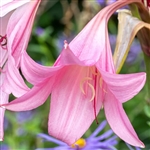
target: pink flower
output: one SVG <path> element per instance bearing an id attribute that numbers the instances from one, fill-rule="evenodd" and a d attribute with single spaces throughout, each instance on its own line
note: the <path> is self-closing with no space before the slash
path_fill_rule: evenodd
<path id="1" fill-rule="evenodd" d="M 129 0 L 125 1 L 118 1 L 106 7 L 96 15 L 76 37 L 70 44 L 65 41 L 63 50 L 53 67 L 47 67 L 41 66 L 33 61 L 24 50 L 22 54 L 21 61 L 21 68 L 24 75 L 28 81 L 34 85 L 34 86 L 31 90 L 21 97 L 3 106 L 10 110 L 17 111 L 24 111 L 33 109 L 43 104 L 51 93 L 51 99 L 48 129 L 49 127 L 49 134 L 71 145 L 72 144 L 81 137 L 90 126 L 95 118 L 97 121 L 97 116 L 101 108 L 104 108 L 105 114 L 109 124 L 114 132 L 122 139 L 133 146 L 144 147 L 144 144 L 140 141 L 129 120 L 122 106 L 122 104 L 130 99 L 140 91 L 144 85 L 146 76 L 145 73 L 141 73 L 124 75 L 119 75 L 115 73 L 111 50 L 108 36 L 107 25 L 108 20 L 112 13 L 121 7 L 129 3 L 136 2 L 141 4 L 139 0 Z"/>
<path id="2" fill-rule="evenodd" d="M 0 2 L 0 29 L 1 27 L 0 34 L 0 73 L 1 71 L 0 78 L 0 104 L 8 103 L 9 94 L 13 92 L 13 95 L 17 97 L 21 96 L 26 93 L 29 89 L 24 82 L 24 81 L 21 76 L 18 69 L 20 65 L 20 56 L 23 51 L 25 51 L 27 46 L 31 31 L 36 11 L 40 2 L 40 0 L 31 1 L 29 0 L 17 0 L 19 1 L 13 0 L 9 0 L 5 1 Z M 0 140 L 3 140 L 4 133 L 3 132 L 3 121 L 5 109 L 1 108 L 0 107 L 0 112 L 1 116 L 0 121 Z"/>

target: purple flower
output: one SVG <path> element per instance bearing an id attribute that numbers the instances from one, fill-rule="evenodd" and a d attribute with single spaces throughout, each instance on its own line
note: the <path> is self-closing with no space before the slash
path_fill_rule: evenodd
<path id="1" fill-rule="evenodd" d="M 103 5 L 103 7 L 109 5 L 117 0 L 106 0 L 108 1 L 104 0 L 96 0 L 98 4 L 99 3 L 102 7 Z"/>
<path id="2" fill-rule="evenodd" d="M 116 141 L 117 136 L 113 135 L 112 137 L 113 132 L 111 131 L 113 130 L 109 130 L 101 135 L 98 135 L 100 132 L 101 131 L 103 130 L 107 123 L 106 121 L 103 121 L 95 131 L 86 139 L 81 138 L 75 143 L 70 146 L 69 146 L 65 143 L 52 137 L 42 133 L 38 134 L 38 136 L 43 138 L 48 141 L 52 142 L 59 145 L 60 146 L 58 146 L 54 148 L 48 148 L 48 150 L 97 150 L 101 149 L 106 150 L 116 150 L 116 148 L 114 147 L 117 143 L 117 139 Z M 35 149 L 37 150 L 45 150 L 47 149 L 41 148 Z"/>
<path id="3" fill-rule="evenodd" d="M 36 35 L 39 36 L 43 35 L 44 33 L 44 29 L 40 27 L 37 27 L 35 30 Z"/>
<path id="4" fill-rule="evenodd" d="M 10 150 L 8 146 L 9 145 L 3 144 L 1 142 L 0 146 L 0 150 Z"/>
<path id="5" fill-rule="evenodd" d="M 132 145 L 130 145 L 126 143 L 126 144 L 129 149 L 130 150 L 142 150 L 138 147 L 134 147 L 134 148 L 130 146 Z"/>
<path id="6" fill-rule="evenodd" d="M 25 112 L 17 112 L 16 115 L 17 121 L 21 124 L 27 121 L 32 119 L 34 115 L 34 111 L 27 111 Z"/>
<path id="7" fill-rule="evenodd" d="M 126 62 L 131 64 L 132 63 L 133 63 L 140 54 L 142 52 L 140 47 L 140 43 L 136 40 L 134 41 L 133 42 L 130 49 L 128 56 L 126 60 Z"/>

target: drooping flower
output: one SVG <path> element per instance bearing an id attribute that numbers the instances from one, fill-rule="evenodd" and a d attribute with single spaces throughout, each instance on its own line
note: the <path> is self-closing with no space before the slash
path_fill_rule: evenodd
<path id="1" fill-rule="evenodd" d="M 113 131 L 123 140 L 132 145 L 140 147 L 144 147 L 144 144 L 140 141 L 129 120 L 122 106 L 122 104 L 130 99 L 138 93 L 144 85 L 146 76 L 145 73 L 141 73 L 124 75 L 117 75 L 115 72 L 110 45 L 108 37 L 107 23 L 110 16 L 114 12 L 119 8 L 127 4 L 134 2 L 142 5 L 139 0 L 129 0 L 127 1 L 118 1 L 106 7 L 96 15 L 76 37 L 72 41 L 69 45 L 65 40 L 64 49 L 56 61 L 53 67 L 45 67 L 36 63 L 29 57 L 25 51 L 22 53 L 21 62 L 21 66 L 22 72 L 28 81 L 34 85 L 32 89 L 24 95 L 8 104 L 4 105 L 7 109 L 15 111 L 24 111 L 33 109 L 43 104 L 51 93 L 51 101 L 49 119 L 48 127 L 49 129 L 49 134 L 65 142 L 70 145 L 76 142 L 85 132 L 89 127 L 95 118 L 97 121 L 97 116 L 101 108 L 104 108 L 105 114 L 109 124 Z"/>
<path id="2" fill-rule="evenodd" d="M 0 34 L 0 104 L 8 103 L 9 93 L 13 93 L 14 96 L 18 97 L 26 93 L 29 89 L 24 82 L 20 74 L 18 69 L 20 65 L 20 56 L 23 50 L 24 51 L 25 51 L 28 43 L 36 11 L 40 2 L 40 0 L 30 1 L 32 0 L 23 0 L 25 1 L 20 0 L 16 1 L 17 0 L 12 0 L 10 1 L 2 1 L 0 4 L 0 29 L 1 27 Z M 0 140 L 3 140 L 3 121 L 5 109 L 0 108 L 0 112 L 1 116 L 0 121 Z"/>
<path id="3" fill-rule="evenodd" d="M 103 121 L 98 127 L 88 138 L 84 139 L 82 138 L 80 139 L 75 143 L 70 146 L 63 142 L 52 137 L 42 133 L 38 134 L 38 136 L 46 140 L 54 143 L 60 145 L 54 148 L 49 148 L 49 150 L 67 150 L 96 150 L 100 149 L 107 150 L 116 150 L 116 148 L 114 147 L 117 143 L 117 139 L 116 141 L 117 136 L 113 135 L 113 134 L 112 130 L 109 130 L 104 133 L 100 135 L 99 134 L 104 128 L 105 127 L 107 122 L 105 121 Z M 44 150 L 44 148 L 38 148 L 35 150 Z"/>

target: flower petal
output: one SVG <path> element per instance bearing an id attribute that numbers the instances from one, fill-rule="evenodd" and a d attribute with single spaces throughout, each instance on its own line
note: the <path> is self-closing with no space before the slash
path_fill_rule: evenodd
<path id="1" fill-rule="evenodd" d="M 6 35 L 7 37 L 6 32 L 7 24 L 9 19 L 12 14 L 12 12 L 9 13 L 5 16 L 4 17 L 0 17 L 0 34 L 1 36 L 5 36 Z M 2 68 L 4 64 L 7 59 L 8 54 L 7 56 L 7 50 L 4 50 L 0 45 L 0 67 Z"/>
<path id="2" fill-rule="evenodd" d="M 12 0 L 2 0 L 0 3 L 0 10 L 1 14 L 0 12 L 0 17 L 2 17 L 11 11 L 25 4 L 26 3 L 27 3 L 31 0 L 18 0 L 20 1 Z"/>
<path id="3" fill-rule="evenodd" d="M 3 141 L 4 133 L 4 117 L 5 109 L 4 108 L 0 108 L 0 116 L 1 114 L 0 119 L 0 141 Z M 2 91 L 1 87 L 0 90 L 0 104 L 8 103 L 9 94 L 6 93 Z"/>
<path id="4" fill-rule="evenodd" d="M 8 27 L 6 33 L 7 31 L 7 36 L 9 37 L 8 44 L 8 49 L 15 59 L 17 65 L 20 62 L 18 62 L 20 59 L 20 53 L 25 50 L 26 50 L 27 45 L 30 37 L 30 32 L 31 34 L 32 27 L 34 20 L 34 19 L 36 12 L 41 0 L 33 0 L 35 1 L 30 1 L 30 2 L 22 6 L 15 10 L 11 17 L 10 18 L 8 23 Z M 27 10 L 29 11 L 26 11 Z M 27 13 L 24 13 L 25 12 Z"/>
<path id="5" fill-rule="evenodd" d="M 4 119 L 5 109 L 4 108 L 0 108 L 0 115 L 1 113 L 0 120 L 0 141 L 3 141 L 4 135 Z"/>
<path id="6" fill-rule="evenodd" d="M 29 91 L 29 89 L 22 78 L 22 77 L 19 72 L 18 68 L 16 67 L 14 63 L 15 63 L 13 59 L 13 57 L 9 56 L 8 61 L 5 68 L 6 68 L 6 70 L 4 74 L 5 75 L 2 87 L 3 87 L 3 90 L 8 93 L 12 92 L 14 95 L 14 96 L 18 97 L 23 95 L 24 94 L 28 91 Z"/>
<path id="7" fill-rule="evenodd" d="M 123 75 L 119 74 L 113 74 L 100 70 L 103 79 L 107 85 L 108 88 L 113 94 L 116 98 L 116 99 L 122 103 L 127 101 L 129 100 L 139 93 L 139 92 L 143 87 L 146 81 L 146 74 L 144 73 L 139 73 Z"/>
<path id="8" fill-rule="evenodd" d="M 52 92 L 50 110 L 48 127 L 49 131 L 49 134 L 65 142 L 70 145 L 72 144 L 82 136 L 89 127 L 95 118 L 94 109 L 94 102 L 90 100 L 93 94 L 93 92 L 86 82 L 83 86 L 85 85 L 85 94 L 83 93 L 81 88 L 80 85 L 83 79 L 89 75 L 89 72 L 88 67 L 74 66 L 68 66 L 63 68 L 63 69 L 59 74 L 57 78 L 57 82 L 54 87 Z M 102 101 L 98 100 L 97 99 L 96 110 L 96 115 L 97 115 L 100 109 Z"/>
<path id="9" fill-rule="evenodd" d="M 87 65 L 96 63 L 99 60 L 102 53 L 104 51 L 108 48 L 110 48 L 110 44 L 107 37 L 108 37 L 108 35 L 107 24 L 110 17 L 113 13 L 121 7 L 130 3 L 136 2 L 142 5 L 143 4 L 139 2 L 141 1 L 135 0 L 129 0 L 127 1 L 117 1 L 101 10 L 82 30 L 71 42 L 69 45 L 73 53 L 78 57 L 80 61 L 84 61 L 86 64 Z"/>
<path id="10" fill-rule="evenodd" d="M 106 117 L 109 124 L 112 129 L 121 139 L 130 144 L 134 146 L 135 146 L 139 147 L 144 148 L 144 145 L 139 139 L 130 122 L 123 108 L 121 103 L 119 102 L 118 101 L 110 91 L 107 91 L 110 93 L 107 93 L 104 102 L 104 108 Z"/>
<path id="11" fill-rule="evenodd" d="M 50 142 L 52 142 L 61 146 L 67 146 L 67 144 L 59 140 L 45 134 L 41 133 L 39 133 L 38 136 Z"/>
<path id="12" fill-rule="evenodd" d="M 25 50 L 22 54 L 21 59 L 21 69 L 23 74 L 28 81 L 34 85 L 35 85 L 41 82 L 45 79 L 52 76 L 57 73 L 57 71 L 61 69 L 63 66 L 47 67 L 41 65 L 37 63 L 33 60 L 30 57 L 26 52 Z"/>
<path id="13" fill-rule="evenodd" d="M 7 104 L 1 105 L 7 109 L 14 111 L 22 111 L 31 110 L 35 108 L 36 108 L 44 103 L 47 99 L 50 94 L 50 92 L 51 92 L 54 81 L 53 79 L 49 80 L 44 80 L 46 81 L 41 84 L 37 84 L 39 85 L 35 86 L 28 92 L 22 96 L 14 100 Z"/>
<path id="14" fill-rule="evenodd" d="M 71 51 L 69 46 L 65 40 L 65 44 L 64 47 L 65 47 L 62 51 L 57 60 L 55 61 L 54 66 L 60 66 L 73 65 L 77 65 L 77 64 L 81 66 L 87 65 L 83 62 L 85 61 L 80 61 L 77 56 L 76 57 L 72 51 Z M 91 63 L 90 65 L 92 65 Z"/>

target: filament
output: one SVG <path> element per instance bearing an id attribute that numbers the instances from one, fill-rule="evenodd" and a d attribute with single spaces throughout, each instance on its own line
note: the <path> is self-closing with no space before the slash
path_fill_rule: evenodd
<path id="1" fill-rule="evenodd" d="M 93 80 L 93 79 L 89 77 L 86 77 L 83 79 L 82 80 L 80 83 L 80 88 L 83 94 L 85 94 L 85 91 L 83 87 L 84 82 L 85 82 L 89 80 Z M 95 91 L 94 87 L 91 83 L 87 83 L 91 89 L 92 91 L 92 96 L 90 100 L 91 101 L 94 99 L 95 95 Z"/>
<path id="2" fill-rule="evenodd" d="M 88 84 L 92 91 L 92 96 L 90 100 L 91 101 L 93 101 L 96 93 L 95 92 L 94 86 L 91 85 L 93 84 L 88 83 Z"/>
<path id="3" fill-rule="evenodd" d="M 83 88 L 83 85 L 85 81 L 91 80 L 93 79 L 89 77 L 85 77 L 85 78 L 81 80 L 80 84 L 80 88 L 83 94 L 85 94 L 85 92 Z"/>
<path id="4" fill-rule="evenodd" d="M 102 88 L 103 81 L 101 76 L 100 78 L 99 83 L 100 84 L 100 88 Z"/>
<path id="5" fill-rule="evenodd" d="M 103 82 L 102 76 L 101 78 L 100 76 L 99 85 L 100 83 L 100 88 L 102 88 Z M 107 92 L 104 88 L 103 91 L 104 93 L 108 93 Z"/>
<path id="6" fill-rule="evenodd" d="M 94 68 L 95 69 L 96 68 L 90 67 L 90 69 L 93 75 L 99 75 L 99 72 L 95 72 Z"/>

